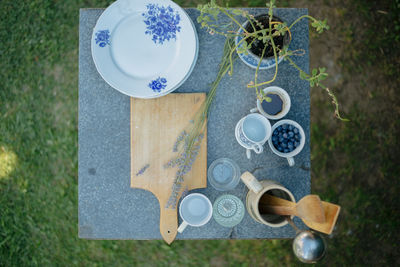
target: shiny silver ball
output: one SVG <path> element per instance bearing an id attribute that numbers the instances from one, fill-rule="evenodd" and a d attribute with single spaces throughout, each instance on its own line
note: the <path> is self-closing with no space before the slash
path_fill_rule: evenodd
<path id="1" fill-rule="evenodd" d="M 318 234 L 314 232 L 310 231 L 301 231 L 295 238 L 293 242 L 293 249 L 294 253 L 298 258 L 301 261 L 305 263 L 314 263 L 321 259 L 325 254 L 326 248 L 326 244 L 323 238 Z"/>

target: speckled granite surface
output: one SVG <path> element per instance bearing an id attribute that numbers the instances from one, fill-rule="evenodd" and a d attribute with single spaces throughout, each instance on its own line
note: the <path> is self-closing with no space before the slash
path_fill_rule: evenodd
<path id="1" fill-rule="evenodd" d="M 130 188 L 130 114 L 129 97 L 110 87 L 99 75 L 92 60 L 90 48 L 92 30 L 103 9 L 81 9 L 80 14 L 79 39 L 79 219 L 79 237 L 90 239 L 161 239 L 159 228 L 159 205 L 155 197 L 149 192 L 143 190 Z M 220 84 L 208 121 L 208 166 L 216 159 L 223 157 L 231 158 L 238 163 L 242 172 L 259 168 L 254 174 L 259 180 L 270 179 L 277 181 L 292 191 L 297 200 L 310 193 L 310 115 L 309 84 L 299 79 L 297 71 L 286 62 L 281 62 L 278 77 L 272 85 L 280 86 L 289 92 L 292 103 L 291 110 L 285 118 L 296 120 L 304 128 L 306 135 L 306 144 L 301 153 L 295 157 L 296 165 L 290 169 L 286 160 L 277 156 L 271 152 L 267 144 L 263 153 L 259 155 L 254 154 L 251 161 L 247 160 L 244 149 L 236 142 L 234 131 L 237 121 L 248 113 L 256 104 L 255 91 L 246 87 L 254 72 L 238 59 L 235 64 L 234 75 L 225 77 Z M 296 234 L 289 225 L 279 228 L 273 228 L 257 223 L 247 213 L 240 224 L 232 228 L 224 228 L 211 219 L 209 223 L 199 228 L 189 227 L 182 234 L 178 234 L 176 239 L 247 239 L 270 238 L 291 238 Z M 199 92 L 208 92 L 210 83 L 215 79 L 224 41 L 222 37 L 211 36 L 201 29 L 196 22 L 198 12 L 194 9 L 186 9 L 196 26 L 199 37 L 200 47 L 198 61 L 190 77 L 176 92 L 182 93 Z M 309 70 L 308 35 L 308 23 L 304 20 L 292 28 L 293 38 L 290 49 L 305 49 L 306 55 L 294 59 L 297 64 L 305 70 Z M 276 9 L 275 14 L 290 24 L 298 17 L 307 13 L 307 9 Z M 205 194 L 213 202 L 222 193 L 215 190 L 210 185 L 205 189 L 192 190 Z M 238 196 L 244 203 L 247 189 L 241 181 L 234 190 L 226 192 Z M 272 77 L 274 70 L 260 71 L 260 77 Z M 266 9 L 248 9 L 253 14 L 262 13 Z M 300 221 L 296 219 L 298 226 Z"/>

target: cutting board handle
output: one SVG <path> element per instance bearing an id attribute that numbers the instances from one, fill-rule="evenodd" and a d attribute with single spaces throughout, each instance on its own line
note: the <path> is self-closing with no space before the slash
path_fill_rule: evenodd
<path id="1" fill-rule="evenodd" d="M 174 240 L 177 234 L 178 221 L 177 216 L 177 210 L 175 209 L 170 209 L 160 205 L 160 232 L 164 240 L 169 244 L 171 244 Z"/>

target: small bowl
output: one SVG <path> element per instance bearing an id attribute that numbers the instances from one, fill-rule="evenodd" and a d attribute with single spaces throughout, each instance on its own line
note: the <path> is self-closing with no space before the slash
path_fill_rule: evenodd
<path id="1" fill-rule="evenodd" d="M 278 95 L 281 99 L 283 103 L 283 105 L 282 109 L 278 114 L 274 115 L 269 114 L 264 111 L 262 107 L 261 101 L 257 98 L 257 109 L 262 115 L 271 120 L 278 120 L 286 116 L 290 109 L 291 105 L 291 101 L 289 96 L 287 92 L 283 89 L 279 87 L 275 86 L 264 88 L 263 91 L 266 95 L 270 94 L 274 94 Z"/>
<path id="2" fill-rule="evenodd" d="M 212 163 L 208 169 L 208 180 L 212 187 L 219 191 L 226 191 L 234 189 L 238 184 L 240 180 L 240 169 L 238 165 L 232 160 L 227 158 L 221 158 L 216 160 Z"/>
<path id="3" fill-rule="evenodd" d="M 268 141 L 268 143 L 272 152 L 281 157 L 283 157 L 287 159 L 290 166 L 294 166 L 295 164 L 293 157 L 299 153 L 300 153 L 303 148 L 305 144 L 305 134 L 303 128 L 296 122 L 292 120 L 280 120 L 272 126 L 272 135 L 277 127 L 284 124 L 290 124 L 297 128 L 301 137 L 300 144 L 296 149 L 291 152 L 285 153 L 278 151 L 274 146 L 272 142 L 272 136 Z"/>

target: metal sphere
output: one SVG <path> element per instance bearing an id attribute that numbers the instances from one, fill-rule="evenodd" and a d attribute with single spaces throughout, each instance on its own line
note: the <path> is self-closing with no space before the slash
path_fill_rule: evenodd
<path id="1" fill-rule="evenodd" d="M 305 263 L 314 263 L 321 259 L 325 254 L 326 248 L 326 244 L 323 238 L 318 234 L 314 232 L 310 231 L 301 231 L 295 238 L 293 242 L 293 249 L 294 253 L 298 258 L 301 261 Z"/>

